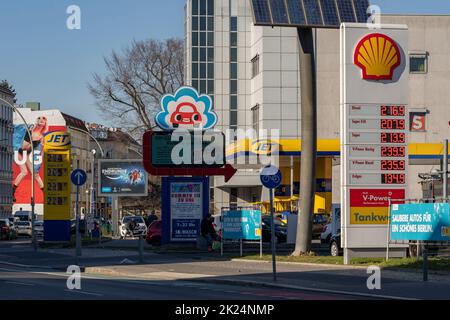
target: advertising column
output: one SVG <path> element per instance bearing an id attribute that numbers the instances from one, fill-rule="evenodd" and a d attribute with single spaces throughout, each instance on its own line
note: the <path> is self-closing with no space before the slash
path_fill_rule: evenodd
<path id="1" fill-rule="evenodd" d="M 384 25 L 379 29 L 373 30 L 368 28 L 366 24 L 343 24 L 341 28 L 341 150 L 342 160 L 341 164 L 342 244 L 345 262 L 349 264 L 351 257 L 360 257 L 383 256 L 386 246 L 389 218 L 388 204 L 390 199 L 394 203 L 400 203 L 404 201 L 407 181 L 408 156 L 407 143 L 407 108 L 409 96 L 408 69 L 408 27 L 403 25 Z M 393 246 L 393 252 L 402 255 L 402 246 Z"/>

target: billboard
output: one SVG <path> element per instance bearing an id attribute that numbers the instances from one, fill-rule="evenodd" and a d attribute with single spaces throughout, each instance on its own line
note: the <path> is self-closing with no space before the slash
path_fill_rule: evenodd
<path id="1" fill-rule="evenodd" d="M 35 191 L 35 213 L 42 218 L 43 214 L 44 192 L 44 166 L 43 162 L 44 152 L 43 146 L 44 142 L 44 137 L 49 133 L 57 131 L 67 132 L 66 123 L 61 113 L 57 110 L 33 111 L 30 109 L 21 108 L 20 111 L 26 121 L 26 125 L 17 113 L 14 114 L 14 126 L 13 147 L 14 153 L 13 170 L 14 212 L 19 211 L 21 208 L 26 211 L 31 209 L 31 178 L 32 164 L 31 145 L 34 149 Z M 28 137 L 27 126 L 30 131 L 32 137 Z"/>
<path id="2" fill-rule="evenodd" d="M 139 197 L 148 195 L 148 175 L 144 168 L 141 160 L 99 160 L 99 166 L 100 170 L 99 179 L 99 196 L 103 197 L 118 196 L 124 196 Z"/>
<path id="3" fill-rule="evenodd" d="M 390 234 L 391 240 L 424 241 L 450 241 L 450 211 L 448 203 L 421 203 L 419 204 L 414 204 L 392 205 L 391 214 L 391 223 Z"/>
<path id="4" fill-rule="evenodd" d="M 227 240 L 261 240 L 261 210 L 239 210 L 237 211 L 223 211 L 223 238 Z"/>

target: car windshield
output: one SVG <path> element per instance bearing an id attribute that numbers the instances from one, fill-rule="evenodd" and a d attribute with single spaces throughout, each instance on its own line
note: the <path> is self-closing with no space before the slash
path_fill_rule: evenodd
<path id="1" fill-rule="evenodd" d="M 328 220 L 327 216 L 323 215 L 316 215 L 314 218 L 314 222 L 317 223 L 327 223 L 328 221 Z"/>
<path id="2" fill-rule="evenodd" d="M 287 224 L 284 222 L 278 219 L 274 219 L 275 226 L 286 227 L 287 227 Z M 265 218 L 264 220 L 263 218 L 263 223 L 268 224 L 266 225 L 271 225 L 271 219 L 269 218 Z"/>
<path id="3" fill-rule="evenodd" d="M 39 227 L 44 225 L 45 224 L 41 221 L 37 221 L 34 223 L 36 224 L 34 225 Z"/>
<path id="4" fill-rule="evenodd" d="M 123 223 L 128 223 L 132 221 L 134 219 L 135 222 L 138 223 L 145 223 L 142 217 L 139 217 L 136 216 L 132 217 L 125 217 L 123 221 Z"/>
<path id="5" fill-rule="evenodd" d="M 28 222 L 16 222 L 15 224 L 18 226 L 29 226 L 32 224 Z"/>

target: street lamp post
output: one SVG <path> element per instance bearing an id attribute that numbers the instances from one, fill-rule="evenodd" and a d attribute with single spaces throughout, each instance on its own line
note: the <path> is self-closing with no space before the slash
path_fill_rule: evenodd
<path id="1" fill-rule="evenodd" d="M 19 110 L 14 105 L 2 98 L 0 98 L 0 101 L 4 103 L 13 109 L 20 117 L 24 123 L 26 127 L 27 133 L 29 135 L 31 143 L 30 142 L 31 154 L 31 174 L 32 178 L 31 187 L 31 201 L 30 206 L 31 204 L 32 222 L 32 244 L 35 251 L 37 251 L 37 245 L 35 229 L 35 185 L 34 187 L 35 181 L 35 164 L 34 166 L 35 160 L 34 147 L 32 141 L 32 134 L 30 130 L 29 126 L 25 119 Z"/>

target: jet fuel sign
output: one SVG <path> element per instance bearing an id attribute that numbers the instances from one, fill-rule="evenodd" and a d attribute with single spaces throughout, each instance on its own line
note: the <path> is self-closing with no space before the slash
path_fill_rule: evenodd
<path id="1" fill-rule="evenodd" d="M 407 60 L 405 55 L 408 51 L 408 32 L 406 26 L 387 26 L 375 31 L 367 29 L 367 25 L 355 24 L 345 24 L 341 29 L 341 47 L 343 51 L 341 57 L 341 152 L 343 156 L 341 168 L 342 198 L 343 213 L 342 218 L 343 248 L 380 248 L 385 247 L 388 219 L 389 198 L 400 204 L 405 198 L 405 189 L 407 182 L 407 171 L 408 163 L 407 140 L 408 120 L 407 122 L 408 88 Z"/>

